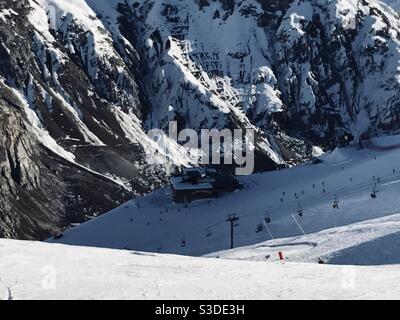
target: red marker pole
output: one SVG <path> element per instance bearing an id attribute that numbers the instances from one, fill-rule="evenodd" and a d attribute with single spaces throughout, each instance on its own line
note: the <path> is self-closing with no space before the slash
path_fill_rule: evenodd
<path id="1" fill-rule="evenodd" d="M 278 253 L 279 255 L 280 262 L 281 261 L 285 260 L 284 259 L 283 253 L 281 252 Z"/>

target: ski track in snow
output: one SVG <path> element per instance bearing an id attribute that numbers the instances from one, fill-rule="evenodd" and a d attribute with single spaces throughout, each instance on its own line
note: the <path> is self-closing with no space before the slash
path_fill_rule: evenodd
<path id="1" fill-rule="evenodd" d="M 12 295 L 11 289 L 8 287 L 3 283 L 1 277 L 0 280 L 0 300 L 13 300 L 13 296 Z"/>

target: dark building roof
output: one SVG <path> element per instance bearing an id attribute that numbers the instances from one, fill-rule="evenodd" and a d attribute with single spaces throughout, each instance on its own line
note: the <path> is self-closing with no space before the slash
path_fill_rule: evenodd
<path id="1" fill-rule="evenodd" d="M 171 182 L 172 194 L 175 201 L 184 202 L 192 201 L 198 199 L 202 199 L 215 196 L 221 192 L 232 192 L 240 187 L 240 184 L 234 176 L 228 172 L 222 171 L 212 167 L 202 167 L 200 168 L 187 168 L 183 170 L 181 175 L 171 178 Z"/>

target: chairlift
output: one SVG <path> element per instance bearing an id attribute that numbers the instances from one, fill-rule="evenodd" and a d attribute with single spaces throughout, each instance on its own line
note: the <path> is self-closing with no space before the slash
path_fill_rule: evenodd
<path id="1" fill-rule="evenodd" d="M 300 217 L 302 217 L 304 212 L 303 213 L 303 209 L 300 203 L 299 204 L 297 212 Z"/>
<path id="2" fill-rule="evenodd" d="M 186 239 L 184 233 L 181 239 L 181 245 L 179 246 L 183 247 L 181 248 L 186 247 Z"/>
<path id="3" fill-rule="evenodd" d="M 378 187 L 377 189 L 377 184 L 375 183 L 373 187 L 372 191 L 370 195 L 372 199 L 376 199 L 377 198 L 377 194 L 379 191 Z"/>
<path id="4" fill-rule="evenodd" d="M 184 247 L 186 247 L 186 240 L 182 239 L 181 241 L 181 245 L 182 249 Z"/>
<path id="5" fill-rule="evenodd" d="M 333 209 L 339 209 L 339 202 L 338 201 L 334 201 L 333 205 Z"/>
<path id="6" fill-rule="evenodd" d="M 336 193 L 335 195 L 335 199 L 333 205 L 333 209 L 339 209 L 339 201 Z"/>
<path id="7" fill-rule="evenodd" d="M 265 220 L 266 224 L 272 223 L 271 222 L 270 214 L 268 213 L 266 213 L 266 216 L 264 220 Z"/>

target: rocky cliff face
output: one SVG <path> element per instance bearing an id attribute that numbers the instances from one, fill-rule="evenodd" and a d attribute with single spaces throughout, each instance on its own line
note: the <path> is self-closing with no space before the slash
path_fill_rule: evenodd
<path id="1" fill-rule="evenodd" d="M 70 16 L 59 15 L 60 31 L 46 18 L 46 4 L 27 1 L 0 1 L 0 90 L 0 130 L 1 134 L 0 153 L 0 236 L 24 238 L 43 238 L 64 228 L 108 211 L 132 197 L 148 192 L 162 183 L 167 172 L 173 168 L 172 164 L 164 169 L 147 164 L 145 154 L 153 148 L 140 123 L 147 109 L 133 76 L 134 66 L 127 66 L 115 50 L 111 37 L 104 40 L 110 47 L 100 46 L 111 55 L 98 59 L 91 34 Z M 64 34 L 61 30 L 65 26 Z"/>
<path id="2" fill-rule="evenodd" d="M 43 239 L 67 227 L 72 223 L 80 222 L 111 209 L 134 194 L 105 177 L 86 170 L 59 155 L 56 151 L 40 143 L 34 133 L 35 129 L 26 119 L 30 119 L 25 106 L 21 104 L 20 97 L 4 84 L 0 83 L 1 96 L 0 101 L 1 112 L 0 119 L 1 124 L 0 155 L 0 236 L 12 238 L 35 239 Z"/>
<path id="3" fill-rule="evenodd" d="M 61 229 L 107 211 L 130 197 L 148 192 L 161 184 L 177 166 L 196 163 L 196 159 L 174 142 L 169 142 L 167 156 L 145 133 L 152 128 L 168 129 L 168 121 L 176 120 L 181 128 L 255 128 L 256 133 L 257 169 L 272 169 L 278 165 L 295 164 L 310 158 L 321 149 L 331 148 L 342 142 L 345 136 L 357 138 L 399 132 L 399 60 L 399 16 L 395 10 L 397 1 L 386 0 L 390 7 L 376 0 L 351 1 L 347 0 L 268 0 L 139 0 L 0 0 L 0 200 L 0 236 L 27 238 L 42 238 Z M 168 160 L 162 167 L 148 160 L 159 157 Z"/>

